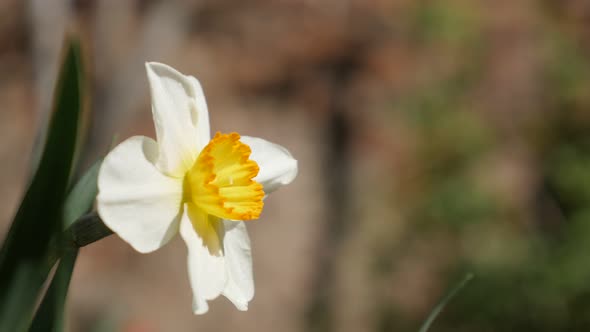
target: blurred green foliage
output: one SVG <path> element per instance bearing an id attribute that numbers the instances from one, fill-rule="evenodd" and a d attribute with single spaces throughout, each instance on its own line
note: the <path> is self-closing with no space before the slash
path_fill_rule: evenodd
<path id="1" fill-rule="evenodd" d="M 395 184 L 405 192 L 396 196 L 404 216 L 413 229 L 402 244 L 384 251 L 382 255 L 403 251 L 403 246 L 415 239 L 443 234 L 452 240 L 448 248 L 454 258 L 447 266 L 448 288 L 468 270 L 478 277 L 451 302 L 434 324 L 432 331 L 590 331 L 590 133 L 590 50 L 554 18 L 547 17 L 529 33 L 539 53 L 535 64 L 537 109 L 528 110 L 532 116 L 520 117 L 515 113 L 494 109 L 488 103 L 475 99 L 486 95 L 477 90 L 494 60 L 484 49 L 491 43 L 482 32 L 482 22 L 473 8 L 436 1 L 425 1 L 415 6 L 412 32 L 430 57 L 434 47 L 445 49 L 436 55 L 447 69 L 414 86 L 409 93 L 396 99 L 393 106 L 395 121 L 404 121 L 417 132 L 418 141 L 410 186 Z M 391 303 L 383 303 L 377 330 L 415 331 L 416 327 Z M 530 179 L 519 185 L 510 184 L 510 178 L 493 176 L 500 170 L 493 164 L 501 159 L 522 158 L 531 161 L 523 166 Z M 380 274 L 397 270 L 396 262 L 376 257 Z M 499 112 L 512 119 L 497 121 Z M 517 192 L 496 189 L 496 184 L 502 188 L 514 188 Z M 519 155 L 518 151 L 526 151 L 527 155 Z"/>

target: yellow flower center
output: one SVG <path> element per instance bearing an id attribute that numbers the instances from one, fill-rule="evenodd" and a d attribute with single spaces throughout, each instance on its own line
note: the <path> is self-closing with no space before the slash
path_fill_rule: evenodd
<path id="1" fill-rule="evenodd" d="M 241 136 L 237 133 L 223 134 L 218 132 L 201 152 L 191 169 L 187 173 L 184 180 L 184 201 L 193 204 L 202 211 L 210 215 L 220 218 L 234 220 L 250 220 L 259 218 L 263 205 L 263 200 L 264 195 L 263 186 L 252 179 L 259 173 L 259 168 L 256 162 L 250 159 L 251 150 L 249 146 L 239 141 Z"/>

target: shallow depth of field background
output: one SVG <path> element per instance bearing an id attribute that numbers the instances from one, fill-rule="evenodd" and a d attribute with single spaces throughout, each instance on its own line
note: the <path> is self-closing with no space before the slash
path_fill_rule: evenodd
<path id="1" fill-rule="evenodd" d="M 31 151 L 50 104 L 64 30 L 77 31 L 83 38 L 91 80 L 92 110 L 84 160 L 89 166 L 113 144 L 135 134 L 154 136 L 144 61 L 162 61 L 200 79 L 208 101 L 212 130 L 259 136 L 286 146 L 299 161 L 299 178 L 269 197 L 261 220 L 248 223 L 253 247 L 256 294 L 247 313 L 238 312 L 224 297 L 211 302 L 207 316 L 192 316 L 184 243 L 178 239 L 152 255 L 141 255 L 114 235 L 81 250 L 67 305 L 70 331 L 415 331 L 441 296 L 469 270 L 477 276 L 441 314 L 432 331 L 590 331 L 590 3 L 584 0 L 451 0 L 384 0 L 180 1 L 4 0 L 0 2 L 0 233 L 4 235 L 27 183 Z"/>

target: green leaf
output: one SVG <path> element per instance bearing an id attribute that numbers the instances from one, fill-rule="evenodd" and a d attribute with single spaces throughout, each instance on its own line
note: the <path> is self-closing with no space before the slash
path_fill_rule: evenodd
<path id="1" fill-rule="evenodd" d="M 84 174 L 70 192 L 64 206 L 63 221 L 62 225 L 64 230 L 71 226 L 76 220 L 91 209 L 98 192 L 97 181 L 98 175 L 102 161 L 103 160 L 99 160 Z"/>
<path id="2" fill-rule="evenodd" d="M 55 274 L 31 325 L 30 332 L 56 332 L 64 330 L 64 312 L 67 294 L 71 277 L 75 264 L 78 253 L 78 249 L 74 249 L 65 253 L 61 259 Z"/>
<path id="3" fill-rule="evenodd" d="M 58 79 L 54 97 L 54 103 L 44 148 L 39 164 L 27 190 L 0 251 L 0 331 L 25 331 L 29 326 L 39 292 L 47 276 L 57 257 L 48 255 L 52 237 L 61 233 L 62 209 L 72 171 L 83 102 L 82 69 L 79 42 L 71 38 L 66 41 L 65 54 Z"/>
<path id="4" fill-rule="evenodd" d="M 464 277 L 458 284 L 453 287 L 450 291 L 436 306 L 429 315 L 419 330 L 419 332 L 427 332 L 436 318 L 437 318 L 440 313 L 444 308 L 448 302 L 456 296 L 460 290 L 464 288 L 468 282 L 472 280 L 474 276 L 472 273 L 467 273 Z"/>
<path id="5" fill-rule="evenodd" d="M 64 312 L 64 308 L 69 285 L 78 253 L 78 249 L 74 248 L 65 253 L 61 259 L 55 274 L 36 314 L 31 327 L 30 331 L 37 331 L 41 332 L 50 331 L 54 332 L 63 331 Z M 63 220 L 63 228 L 66 229 L 84 214 L 88 212 L 92 207 L 98 191 L 97 182 L 101 161 L 98 161 L 90 168 L 69 193 L 64 205 Z"/>

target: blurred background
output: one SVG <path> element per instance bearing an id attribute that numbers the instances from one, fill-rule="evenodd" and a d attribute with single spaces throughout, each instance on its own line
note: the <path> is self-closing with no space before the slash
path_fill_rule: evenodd
<path id="1" fill-rule="evenodd" d="M 295 182 L 272 195 L 260 220 L 248 223 L 253 247 L 256 294 L 247 313 L 239 312 L 223 297 L 212 302 L 207 316 L 192 316 L 184 243 L 178 239 L 152 255 L 140 255 L 114 235 L 82 249 L 69 293 L 68 324 L 70 331 L 416 331 L 438 300 L 469 271 L 477 276 L 444 310 L 431 331 L 590 331 L 590 2 L 583 0 L 418 0 L 266 0 L 232 1 L 0 0 L 0 232 L 5 234 L 26 186 L 36 133 L 43 126 L 49 109 L 65 30 L 76 31 L 84 40 L 91 90 L 89 132 L 83 163 L 88 166 L 107 152 L 115 134 L 117 142 L 135 134 L 154 136 L 144 61 L 162 61 L 200 79 L 208 99 L 212 130 L 259 136 L 286 146 L 299 161 L 300 173 Z"/>

